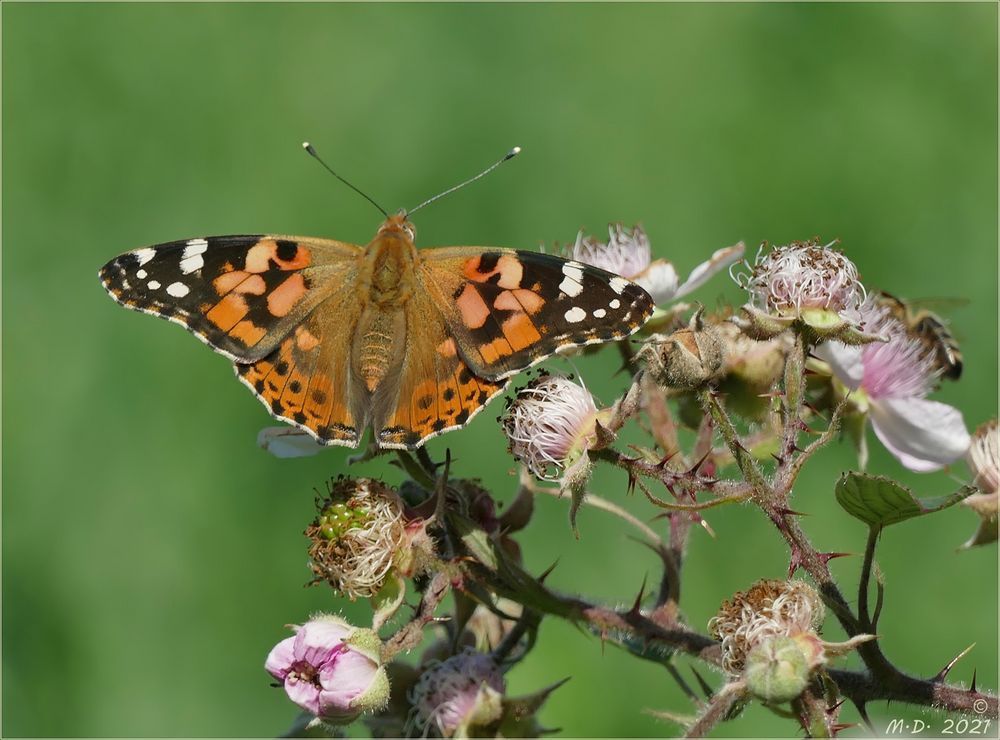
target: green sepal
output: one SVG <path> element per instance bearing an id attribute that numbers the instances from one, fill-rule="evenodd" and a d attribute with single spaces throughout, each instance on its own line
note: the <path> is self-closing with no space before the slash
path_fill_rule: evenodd
<path id="1" fill-rule="evenodd" d="M 396 613 L 404 601 L 406 592 L 406 582 L 395 573 L 390 573 L 385 579 L 378 592 L 369 599 L 373 609 L 372 629 L 377 631 L 389 621 Z"/>

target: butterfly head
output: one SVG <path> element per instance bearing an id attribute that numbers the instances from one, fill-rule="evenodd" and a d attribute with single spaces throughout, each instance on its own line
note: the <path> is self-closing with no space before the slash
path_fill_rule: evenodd
<path id="1" fill-rule="evenodd" d="M 379 228 L 377 233 L 377 237 L 394 237 L 406 240 L 412 243 L 415 241 L 415 228 L 412 223 L 408 220 L 406 211 L 402 210 L 397 213 L 390 216 L 385 220 Z"/>

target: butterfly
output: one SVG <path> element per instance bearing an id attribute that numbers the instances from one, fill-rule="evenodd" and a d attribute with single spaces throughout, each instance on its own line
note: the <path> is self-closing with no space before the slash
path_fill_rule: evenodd
<path id="1" fill-rule="evenodd" d="M 233 363 L 238 377 L 278 419 L 305 430 L 321 444 L 356 447 L 367 428 L 373 428 L 376 442 L 382 448 L 415 449 L 439 434 L 465 426 L 519 372 L 564 348 L 620 340 L 638 330 L 652 314 L 653 301 L 642 288 L 612 273 L 552 255 L 492 247 L 447 247 L 416 250 L 414 228 L 405 211 L 387 217 L 367 247 L 327 239 L 265 235 L 217 236 L 176 241 L 130 251 L 108 262 L 98 273 L 106 290 L 120 305 L 180 324 Z"/>

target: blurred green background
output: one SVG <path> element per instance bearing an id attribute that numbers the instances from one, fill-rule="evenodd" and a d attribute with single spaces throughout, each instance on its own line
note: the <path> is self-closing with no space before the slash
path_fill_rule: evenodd
<path id="1" fill-rule="evenodd" d="M 3 11 L 3 735 L 197 736 L 281 734 L 294 710 L 261 669 L 264 657 L 289 624 L 323 608 L 365 619 L 367 606 L 341 603 L 323 588 L 308 589 L 303 529 L 312 517 L 313 487 L 346 469 L 343 447 L 305 460 L 275 460 L 254 446 L 267 413 L 233 378 L 227 363 L 176 327 L 119 309 L 101 290 L 95 271 L 114 254 L 143 245 L 200 235 L 277 231 L 367 243 L 381 218 L 302 154 L 298 143 L 309 138 L 339 171 L 391 209 L 414 204 L 474 173 L 517 143 L 525 154 L 490 177 L 418 214 L 419 245 L 494 244 L 527 248 L 572 240 L 580 226 L 601 236 L 607 221 L 644 222 L 657 256 L 672 258 L 683 274 L 721 245 L 838 236 L 868 285 L 906 296 L 968 298 L 951 316 L 967 356 L 966 377 L 935 396 L 962 409 L 971 428 L 997 413 L 997 8 L 995 4 L 630 5 L 7 4 Z M 978 644 L 951 677 L 997 688 L 997 549 L 955 552 L 976 526 L 973 514 L 958 508 L 888 530 L 878 551 L 889 589 L 880 632 L 888 655 L 914 674 L 931 675 L 970 642 Z M 667 674 L 550 619 L 533 654 L 507 677 L 515 694 L 573 675 L 542 712 L 543 723 L 573 736 L 651 736 L 677 733 L 641 710 L 691 711 Z M 521 544 L 535 573 L 560 560 L 549 584 L 616 602 L 628 602 L 657 564 L 617 521 L 591 509 L 581 514 L 579 542 L 566 525 L 566 502 L 545 498 Z M 788 552 L 755 509 L 734 507 L 708 514 L 718 538 L 695 532 L 687 561 L 683 605 L 689 622 L 702 628 L 722 600 L 757 578 L 783 575 Z M 794 503 L 821 549 L 861 552 L 865 531 L 835 506 L 831 484 L 855 459 L 842 442 L 803 474 Z M 451 447 L 457 475 L 479 475 L 506 501 L 516 485 L 495 417 L 499 401 L 468 428 L 429 443 L 434 456 Z M 873 440 L 872 471 L 897 476 L 922 495 L 940 495 L 968 477 L 964 466 L 925 478 L 906 474 Z M 623 385 L 613 351 L 576 362 L 590 388 L 609 402 Z M 777 737 L 796 728 L 757 707 L 715 734 Z M 600 472 L 593 489 L 648 519 L 656 513 L 640 498 L 626 499 L 622 475 Z M 708 303 L 740 298 L 722 275 L 695 296 Z M 855 594 L 859 557 L 834 563 L 846 592 Z M 928 717 L 914 708 L 876 706 L 873 718 Z M 396 468 L 370 462 L 350 471 L 400 481 Z"/>

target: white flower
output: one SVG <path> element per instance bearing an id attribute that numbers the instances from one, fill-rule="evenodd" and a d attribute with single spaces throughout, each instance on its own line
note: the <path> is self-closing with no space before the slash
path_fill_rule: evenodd
<path id="1" fill-rule="evenodd" d="M 741 258 L 745 249 L 742 243 L 715 251 L 709 260 L 696 267 L 685 282 L 681 284 L 677 271 L 669 261 L 662 259 L 652 260 L 650 243 L 644 230 L 638 225 L 628 229 L 620 223 L 609 224 L 609 241 L 604 243 L 591 236 L 585 236 L 580 232 L 570 252 L 573 259 L 625 277 L 643 287 L 651 296 L 656 304 L 661 304 L 680 298 L 699 287 L 715 274 Z"/>
<path id="2" fill-rule="evenodd" d="M 814 352 L 829 364 L 835 377 L 855 393 L 855 402 L 867 412 L 876 435 L 886 448 L 906 467 L 917 472 L 928 472 L 937 470 L 963 456 L 969 447 L 970 438 L 961 413 L 951 406 L 924 398 L 933 389 L 938 374 L 933 356 L 919 340 L 908 335 L 904 324 L 873 299 L 866 299 L 857 310 L 848 313 L 864 327 L 864 331 L 888 339 L 883 342 L 874 342 L 861 346 L 849 346 L 836 341 L 824 342 Z"/>

